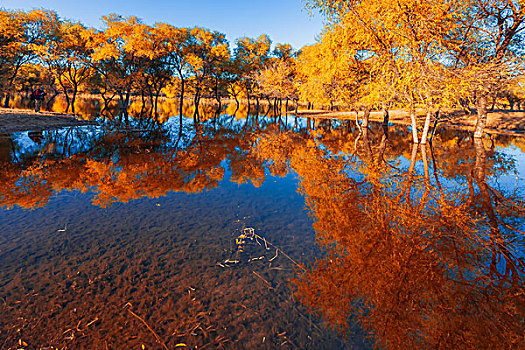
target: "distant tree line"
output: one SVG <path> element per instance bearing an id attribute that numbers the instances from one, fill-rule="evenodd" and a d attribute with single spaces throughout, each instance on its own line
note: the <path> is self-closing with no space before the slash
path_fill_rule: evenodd
<path id="1" fill-rule="evenodd" d="M 217 99 L 220 106 L 221 98 L 228 97 L 235 99 L 239 105 L 239 99 L 262 98 L 282 98 L 293 99 L 297 97 L 293 87 L 294 64 L 296 53 L 289 44 L 277 44 L 272 51 L 271 39 L 266 34 L 256 38 L 241 38 L 236 40 L 234 49 L 230 51 L 230 45 L 224 34 L 202 28 L 178 28 L 166 23 L 157 23 L 150 27 L 135 17 L 124 18 L 117 15 L 103 16 L 104 30 L 86 28 L 83 24 L 61 19 L 55 12 L 46 10 L 35 10 L 27 12 L 0 10 L 0 87 L 3 94 L 3 105 L 7 108 L 14 93 L 29 93 L 42 84 L 50 89 L 50 101 L 61 93 L 67 101 L 67 112 L 75 113 L 75 102 L 80 92 L 100 94 L 106 109 L 112 101 L 118 101 L 121 113 L 126 116 L 131 96 L 138 96 L 152 105 L 152 110 L 157 111 L 158 100 L 161 95 L 180 98 L 181 111 L 185 97 L 192 97 L 197 111 L 202 97 Z M 277 79 L 269 73 L 287 75 Z"/>

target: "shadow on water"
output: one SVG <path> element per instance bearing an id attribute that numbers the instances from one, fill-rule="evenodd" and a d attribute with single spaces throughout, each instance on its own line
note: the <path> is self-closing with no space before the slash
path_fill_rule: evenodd
<path id="1" fill-rule="evenodd" d="M 83 127 L 42 132 L 37 135 L 23 132 L 0 137 L 0 248 L 0 340 L 3 348 L 15 348 L 22 340 L 32 348 L 51 346 L 62 348 L 173 348 L 177 345 L 217 348 L 366 348 L 374 345 L 387 348 L 508 347 L 523 345 L 523 214 L 523 138 L 499 137 L 475 143 L 467 133 L 441 129 L 430 146 L 413 146 L 407 130 L 372 125 L 367 134 L 359 134 L 352 122 L 254 116 L 236 117 L 221 113 L 198 120 L 166 118 L 152 124 L 132 118 L 125 129 L 108 121 L 103 127 Z M 264 239 L 250 239 L 244 229 L 251 227 Z"/>

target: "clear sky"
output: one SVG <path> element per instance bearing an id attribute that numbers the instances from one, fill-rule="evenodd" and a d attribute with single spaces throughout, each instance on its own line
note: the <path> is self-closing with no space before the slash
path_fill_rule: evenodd
<path id="1" fill-rule="evenodd" d="M 147 24 L 153 24 L 157 22 L 166 22 L 178 27 L 189 27 L 198 26 L 224 33 L 234 47 L 233 41 L 242 36 L 256 37 L 262 34 L 268 34 L 274 43 L 289 43 L 296 49 L 315 42 L 315 38 L 321 31 L 323 26 L 321 15 L 315 14 L 312 18 L 304 7 L 305 0 L 153 0 L 149 1 L 131 0 L 0 0 L 0 7 L 12 10 L 16 9 L 29 10 L 36 8 L 42 8 L 54 10 L 63 18 L 81 22 L 89 27 L 102 28 L 102 23 L 99 19 L 104 15 L 115 13 L 126 17 L 133 15 L 139 17 Z"/>

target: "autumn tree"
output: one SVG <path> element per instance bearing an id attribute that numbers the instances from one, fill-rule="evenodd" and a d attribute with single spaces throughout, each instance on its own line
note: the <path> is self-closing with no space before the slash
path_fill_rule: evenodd
<path id="1" fill-rule="evenodd" d="M 182 113 L 185 91 L 186 87 L 186 83 L 190 76 L 191 66 L 188 60 L 189 56 L 191 42 L 191 30 L 186 28 L 177 28 L 171 25 L 163 23 L 157 23 L 155 26 L 155 34 L 160 42 L 161 60 L 178 80 L 180 84 L 180 92 L 179 96 L 180 100 L 179 104 L 179 114 L 182 118 Z"/>
<path id="2" fill-rule="evenodd" d="M 288 102 L 289 98 L 294 98 L 296 94 L 295 83 L 295 72 L 293 64 L 282 60 L 277 60 L 259 72 L 255 73 L 256 80 L 259 87 L 259 92 L 264 95 L 281 99 L 286 98 L 286 110 L 288 107 Z"/>
<path id="3" fill-rule="evenodd" d="M 107 27 L 104 31 L 91 31 L 89 43 L 90 47 L 93 51 L 91 58 L 94 69 L 99 73 L 102 78 L 103 84 L 103 90 L 114 92 L 119 97 L 120 115 L 128 118 L 127 111 L 130 101 L 132 91 L 141 75 L 144 74 L 143 55 L 143 51 L 145 43 L 144 37 L 147 35 L 146 26 L 135 17 L 124 18 L 116 15 L 102 17 Z"/>
<path id="4" fill-rule="evenodd" d="M 350 2 L 338 0 L 311 0 L 308 5 L 318 8 L 337 25 L 341 25 L 370 38 L 366 42 L 377 44 L 380 51 L 374 49 L 375 56 L 387 59 L 378 61 L 393 74 L 389 84 L 399 91 L 404 91 L 412 108 L 416 96 L 428 108 L 441 105 L 444 101 L 449 102 L 451 96 L 458 101 L 469 93 L 474 95 L 478 114 L 475 137 L 481 137 L 486 123 L 487 97 L 490 91 L 501 85 L 501 80 L 516 73 L 511 72 L 516 58 L 520 57 L 519 43 L 525 14 L 520 1 L 460 1 L 444 2 L 440 1 L 423 3 L 410 0 L 393 3 L 386 1 L 374 2 L 368 1 Z M 442 94 L 436 93 L 445 87 Z M 427 122 L 423 134 L 428 130 Z M 413 89 L 405 89 L 410 84 Z"/>
<path id="5" fill-rule="evenodd" d="M 248 102 L 249 103 L 250 96 L 253 92 L 256 85 L 256 81 L 254 78 L 254 73 L 262 70 L 268 62 L 271 48 L 271 39 L 266 35 L 262 35 L 255 39 L 246 37 L 240 38 L 236 40 L 236 46 L 234 50 L 234 59 L 239 70 L 239 81 L 245 91 Z"/>
<path id="6" fill-rule="evenodd" d="M 73 114 L 75 114 L 75 102 L 80 87 L 88 78 L 90 74 L 90 52 L 87 46 L 87 41 L 86 28 L 79 23 L 74 23 L 67 21 L 62 21 L 56 24 L 57 28 L 54 36 L 41 45 L 35 46 L 35 50 L 40 60 L 51 72 L 62 89 L 67 104 L 66 113 L 69 112 L 70 107 Z M 69 93 L 71 90 L 71 98 Z"/>
<path id="7" fill-rule="evenodd" d="M 202 28 L 195 27 L 191 31 L 191 42 L 187 59 L 190 66 L 191 74 L 191 84 L 193 89 L 194 95 L 195 113 L 198 114 L 198 109 L 199 103 L 213 74 L 228 61 L 230 56 L 229 49 L 229 45 L 224 34 L 214 31 L 213 32 Z"/>
<path id="8" fill-rule="evenodd" d="M 5 96 L 4 107 L 9 107 L 9 96 L 12 84 L 20 68 L 26 61 L 30 57 L 22 54 L 22 46 L 23 30 L 21 21 L 18 14 L 2 10 L 0 10 L 0 85 Z"/>
<path id="9" fill-rule="evenodd" d="M 60 21 L 57 14 L 53 11 L 41 10 L 35 10 L 28 12 L 14 12 L 0 11 L 0 44 L 2 49 L 0 55 L 0 69 L 2 84 L 5 95 L 4 106 L 8 108 L 14 81 L 21 67 L 35 59 L 35 48 L 45 44 L 56 37 L 58 27 Z"/>

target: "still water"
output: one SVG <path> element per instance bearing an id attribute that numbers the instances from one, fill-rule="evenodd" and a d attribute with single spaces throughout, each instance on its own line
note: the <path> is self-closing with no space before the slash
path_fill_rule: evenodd
<path id="1" fill-rule="evenodd" d="M 0 348 L 131 349 L 217 348 L 234 349 L 304 348 L 308 349 L 417 348 L 515 348 L 524 347 L 524 238 L 525 138 L 495 135 L 475 143 L 467 132 L 440 129 L 429 146 L 413 146 L 407 128 L 372 126 L 369 132 L 361 135 L 352 122 L 270 117 L 235 118 L 226 114 L 195 123 L 190 119 L 169 118 L 161 124 L 146 125 L 133 119 L 130 126 L 80 127 L 34 133 L 24 132 L 0 136 Z"/>

